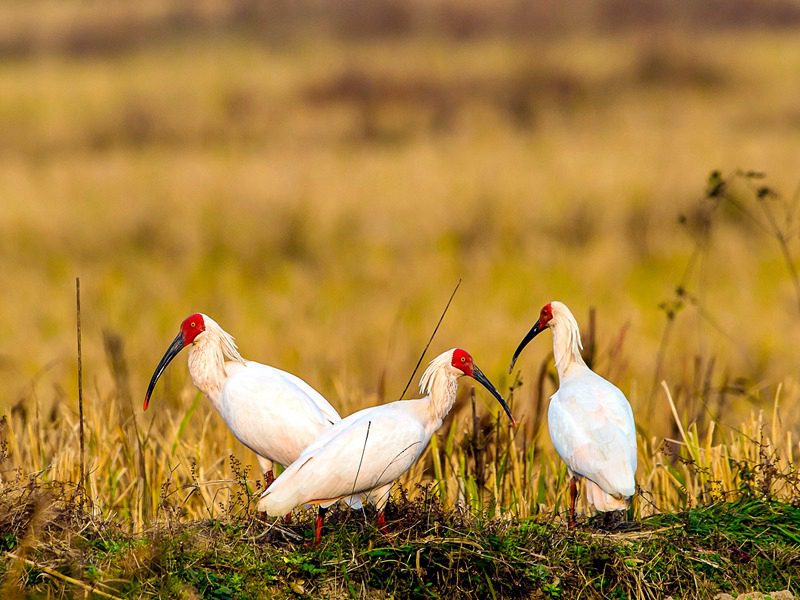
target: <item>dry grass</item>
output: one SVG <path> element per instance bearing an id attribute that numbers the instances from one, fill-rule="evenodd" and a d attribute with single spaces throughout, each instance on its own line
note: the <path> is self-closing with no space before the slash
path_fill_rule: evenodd
<path id="1" fill-rule="evenodd" d="M 224 598 L 296 597 L 369 598 L 377 597 L 414 598 L 449 595 L 467 598 L 594 597 L 658 598 L 669 595 L 711 598 L 720 592 L 798 590 L 794 573 L 800 541 L 800 509 L 747 492 L 740 500 L 642 519 L 635 530 L 611 533 L 590 523 L 573 532 L 549 520 L 488 519 L 443 507 L 431 489 L 423 489 L 412 502 L 404 498 L 389 505 L 392 534 L 383 538 L 368 521 L 345 509 L 330 513 L 323 545 L 311 548 L 301 542 L 310 534 L 312 515 L 290 524 L 261 522 L 247 514 L 225 519 L 183 520 L 176 516 L 133 536 L 124 532 L 116 521 L 102 519 L 80 510 L 71 491 L 53 485 L 22 485 L 15 494 L 7 487 L 0 498 L 0 543 L 7 552 L 0 567 L 4 572 L 4 597 L 23 593 L 57 595 L 76 592 L 115 598 L 199 597 Z M 249 492 L 240 485 L 239 494 L 246 498 Z"/>
<path id="2" fill-rule="evenodd" d="M 227 436 L 224 424 L 208 411 L 200 394 L 194 392 L 187 410 L 159 406 L 160 416 L 143 419 L 124 385 L 125 362 L 112 353 L 111 358 L 120 387 L 104 399 L 105 410 L 90 409 L 86 420 L 87 468 L 86 491 L 93 514 L 122 522 L 133 532 L 178 518 L 197 519 L 244 518 L 263 483 L 246 450 L 226 446 Z M 790 502 L 800 497 L 795 459 L 799 446 L 790 428 L 785 428 L 782 405 L 797 406 L 797 385 L 777 389 L 768 420 L 761 411 L 733 427 L 713 418 L 689 422 L 680 413 L 666 384 L 656 400 L 667 405 L 675 416 L 676 439 L 646 436 L 647 420 L 639 413 L 639 494 L 629 515 L 636 520 L 655 513 L 673 512 L 739 498 L 743 494 Z M 433 481 L 435 494 L 446 508 L 460 507 L 470 513 L 491 518 L 505 517 L 554 516 L 567 510 L 565 468 L 552 449 L 546 434 L 546 402 L 522 397 L 517 384 L 508 396 L 522 426 L 512 430 L 501 417 L 484 414 L 474 395 L 463 394 L 451 416 L 416 465 L 403 477 L 401 488 L 413 496 L 417 481 Z M 62 405 L 42 410 L 35 398 L 19 403 L 2 422 L 3 478 L 13 490 L 28 481 L 34 486 L 44 482 L 79 482 L 78 422 L 74 413 Z M 112 350 L 119 341 L 109 337 L 108 347 Z M 200 427 L 190 425 L 200 415 Z"/>
<path id="3" fill-rule="evenodd" d="M 7 4 L 0 7 L 0 199 L 0 315 L 0 405 L 4 410 L 2 479 L 7 494 L 54 485 L 63 500 L 78 477 L 73 292 L 76 274 L 82 284 L 89 516 L 133 532 L 186 519 L 241 519 L 258 487 L 255 460 L 238 445 L 176 362 L 161 381 L 150 413 L 138 408 L 152 369 L 185 314 L 202 309 L 237 336 L 243 355 L 298 373 L 323 392 L 342 413 L 397 398 L 455 280 L 464 281 L 432 349 L 465 346 L 498 387 L 510 391 L 522 427 L 512 432 L 465 390 L 451 419 L 402 483 L 414 502 L 419 481 L 429 482 L 444 511 L 459 506 L 472 517 L 556 518 L 564 507 L 564 473 L 545 432 L 546 399 L 556 385 L 546 340 L 530 348 L 519 374 L 504 375 L 510 352 L 545 301 L 566 300 L 586 329 L 587 352 L 597 370 L 617 383 L 631 399 L 639 428 L 641 493 L 631 516 L 688 509 L 742 496 L 797 501 L 798 399 L 796 235 L 799 47 L 795 9 L 778 1 L 757 12 L 744 0 L 722 11 L 715 31 L 700 30 L 714 4 L 685 16 L 656 1 L 616 24 L 614 2 L 585 3 L 576 29 L 553 2 L 525 15 L 479 2 L 434 4 L 424 19 L 415 2 L 383 2 L 377 12 L 354 2 L 336 11 L 239 2 L 115 4 L 110 12 L 64 3 Z M 740 166 L 768 171 L 768 180 L 739 173 Z M 722 173 L 704 189 L 702 183 L 712 168 Z"/>

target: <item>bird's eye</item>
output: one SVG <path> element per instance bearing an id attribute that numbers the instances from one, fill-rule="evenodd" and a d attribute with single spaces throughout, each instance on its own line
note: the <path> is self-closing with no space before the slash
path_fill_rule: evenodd
<path id="1" fill-rule="evenodd" d="M 464 363 L 466 362 L 466 358 L 462 356 L 461 358 L 461 362 Z"/>
<path id="2" fill-rule="evenodd" d="M 190 325 L 191 328 L 195 328 L 196 324 L 195 326 L 195 322 L 191 322 Z"/>

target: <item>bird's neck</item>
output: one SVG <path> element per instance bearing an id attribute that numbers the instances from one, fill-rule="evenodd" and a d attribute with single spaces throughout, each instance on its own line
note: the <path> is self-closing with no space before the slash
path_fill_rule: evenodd
<path id="1" fill-rule="evenodd" d="M 195 386 L 207 396 L 217 410 L 221 411 L 221 391 L 227 376 L 225 369 L 225 357 L 221 345 L 210 336 L 197 341 L 190 347 L 188 355 L 188 366 L 190 375 Z"/>
<path id="2" fill-rule="evenodd" d="M 561 321 L 552 326 L 554 354 L 555 364 L 559 375 L 559 379 L 562 380 L 573 372 L 581 367 L 586 367 L 586 364 L 581 355 L 581 345 L 580 332 L 576 324 L 568 321 Z"/>
<path id="3" fill-rule="evenodd" d="M 442 369 L 433 375 L 429 384 L 428 395 L 428 406 L 431 419 L 430 427 L 432 432 L 438 429 L 452 408 L 456 399 L 458 383 L 458 378 Z"/>

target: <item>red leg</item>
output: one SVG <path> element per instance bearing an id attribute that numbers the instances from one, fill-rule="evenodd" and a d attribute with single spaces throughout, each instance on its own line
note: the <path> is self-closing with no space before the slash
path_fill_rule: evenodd
<path id="1" fill-rule="evenodd" d="M 386 524 L 385 515 L 384 511 L 380 510 L 377 515 L 377 522 L 378 530 L 384 535 L 388 535 L 388 528 Z"/>
<path id="2" fill-rule="evenodd" d="M 283 516 L 284 523 L 288 525 L 291 524 L 292 520 L 292 513 L 290 512 Z"/>
<path id="3" fill-rule="evenodd" d="M 275 479 L 273 470 L 271 469 L 270 469 L 264 473 L 265 481 L 265 488 L 268 488 L 273 483 Z"/>
<path id="4" fill-rule="evenodd" d="M 324 517 L 327 510 L 326 508 L 322 508 L 320 507 L 316 518 L 315 531 L 315 540 L 314 544 L 319 545 L 321 541 L 322 529 L 323 529 Z"/>
<path id="5" fill-rule="evenodd" d="M 570 509 L 568 521 L 568 530 L 574 530 L 576 526 L 576 522 L 575 507 L 578 494 L 577 481 L 575 477 L 571 477 L 570 482 Z"/>

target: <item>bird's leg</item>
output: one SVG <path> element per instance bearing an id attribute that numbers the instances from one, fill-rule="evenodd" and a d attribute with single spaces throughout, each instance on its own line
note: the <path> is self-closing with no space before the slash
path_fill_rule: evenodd
<path id="1" fill-rule="evenodd" d="M 257 455 L 258 462 L 265 479 L 265 489 L 271 485 L 275 479 L 273 469 L 273 461 L 270 460 L 262 456 Z"/>
<path id="2" fill-rule="evenodd" d="M 570 478 L 570 508 L 568 522 L 568 529 L 573 531 L 576 527 L 575 507 L 578 494 L 577 481 L 574 476 Z"/>
<path id="3" fill-rule="evenodd" d="M 286 513 L 283 518 L 285 524 L 289 525 L 292 521 L 292 513 L 290 512 L 288 513 Z"/>
<path id="4" fill-rule="evenodd" d="M 370 493 L 367 497 L 368 501 L 371 497 L 377 510 L 377 525 L 378 529 L 384 536 L 388 535 L 389 530 L 386 524 L 385 511 L 390 495 L 392 484 L 390 483 Z"/>
<path id="5" fill-rule="evenodd" d="M 388 535 L 388 528 L 386 524 L 385 514 L 383 509 L 378 511 L 377 518 L 377 526 L 379 531 L 384 535 Z"/>
<path id="6" fill-rule="evenodd" d="M 319 545 L 321 541 L 322 530 L 324 521 L 324 517 L 328 509 L 326 508 L 320 507 L 316 518 L 315 535 L 315 540 L 314 544 Z"/>

